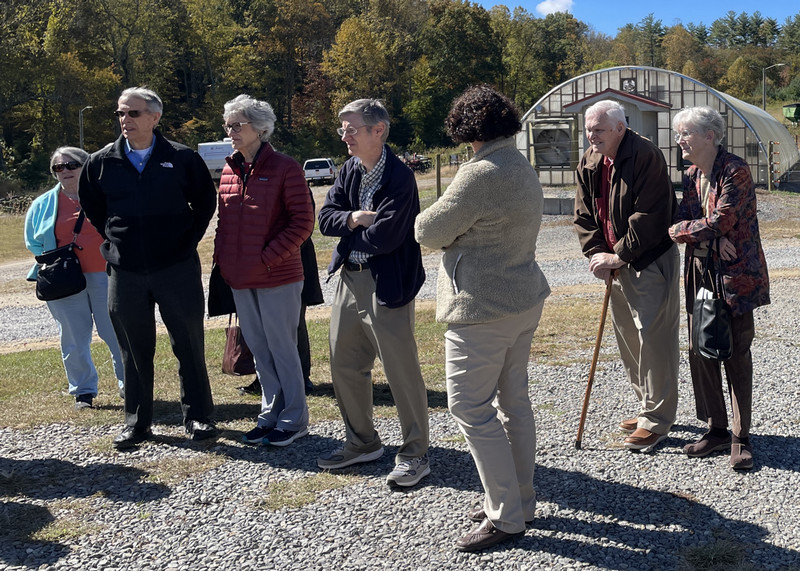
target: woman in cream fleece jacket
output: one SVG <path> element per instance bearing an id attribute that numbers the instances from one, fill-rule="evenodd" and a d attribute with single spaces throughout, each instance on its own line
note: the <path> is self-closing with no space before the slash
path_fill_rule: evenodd
<path id="1" fill-rule="evenodd" d="M 445 334 L 448 404 L 468 443 L 486 493 L 483 505 L 466 516 L 481 524 L 456 542 L 459 551 L 477 551 L 523 535 L 527 522 L 533 520 L 536 500 L 533 485 L 535 445 L 535 427 L 528 391 L 527 367 L 533 334 L 538 324 L 549 286 L 534 257 L 543 208 L 543 193 L 534 169 L 515 148 L 513 135 L 520 130 L 519 113 L 512 102 L 486 85 L 470 88 L 455 101 L 445 124 L 454 141 L 471 143 L 477 155 L 462 166 L 442 197 L 416 218 L 415 236 L 422 245 L 443 250 L 437 288 L 437 320 L 449 324 Z"/>

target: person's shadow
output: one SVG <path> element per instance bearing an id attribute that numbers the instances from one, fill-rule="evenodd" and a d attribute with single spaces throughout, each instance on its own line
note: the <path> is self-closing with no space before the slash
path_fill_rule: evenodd
<path id="1" fill-rule="evenodd" d="M 66 461 L 54 459 L 20 460 L 0 457 L 0 497 L 5 498 L 24 496 L 32 499 L 49 501 L 59 499 L 78 501 L 98 493 L 113 501 L 144 502 L 161 499 L 170 493 L 169 488 L 160 484 L 141 482 L 146 473 L 140 469 L 113 464 L 92 464 L 84 467 Z M 70 548 L 55 540 L 37 539 L 35 534 L 56 520 L 49 509 L 39 505 L 3 499 L 0 505 L 0 561 L 11 566 L 25 565 L 30 561 L 35 561 L 35 567 L 46 564 L 53 564 L 69 553 Z"/>

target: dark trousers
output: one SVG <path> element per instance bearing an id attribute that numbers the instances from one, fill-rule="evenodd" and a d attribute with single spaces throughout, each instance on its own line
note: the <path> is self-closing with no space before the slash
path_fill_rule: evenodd
<path id="1" fill-rule="evenodd" d="M 311 369 L 311 362 L 310 341 L 305 317 L 306 311 L 306 305 L 301 303 L 301 309 L 297 332 L 297 348 L 301 363 L 303 377 L 306 384 L 311 383 L 310 379 Z"/>
<path id="2" fill-rule="evenodd" d="M 752 414 L 753 366 L 752 360 L 751 347 L 754 336 L 754 324 L 753 311 L 732 317 L 731 326 L 733 337 L 733 353 L 730 359 L 723 362 L 704 358 L 695 354 L 691 346 L 692 314 L 688 314 L 690 348 L 689 353 L 689 362 L 695 397 L 697 419 L 707 423 L 710 428 L 726 429 L 728 425 L 722 371 L 724 366 L 728 392 L 731 400 L 732 424 L 732 433 L 741 439 L 749 436 Z M 688 284 L 687 299 L 693 300 L 702 283 L 702 260 L 695 258 L 691 267 L 693 271 Z"/>
<path id="3" fill-rule="evenodd" d="M 154 360 L 156 344 L 155 304 L 158 304 L 160 313 L 169 335 L 172 350 L 179 362 L 180 396 L 184 423 L 187 427 L 191 420 L 209 422 L 213 411 L 213 401 L 205 362 L 203 321 L 204 313 L 204 300 L 199 259 L 196 254 L 191 258 L 154 272 L 142 273 L 111 268 L 109 279 L 109 312 L 120 347 L 124 369 L 125 385 L 125 424 L 140 429 L 148 428 L 152 424 L 153 416 Z"/>

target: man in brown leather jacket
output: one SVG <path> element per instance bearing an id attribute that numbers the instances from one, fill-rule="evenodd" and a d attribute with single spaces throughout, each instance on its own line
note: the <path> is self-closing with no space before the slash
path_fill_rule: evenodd
<path id="1" fill-rule="evenodd" d="M 621 421 L 620 429 L 631 434 L 623 441 L 626 448 L 648 452 L 667 436 L 676 416 L 679 355 L 679 253 L 667 234 L 677 203 L 663 155 L 657 146 L 628 128 L 624 108 L 614 101 L 606 100 L 592 105 L 585 113 L 585 130 L 590 146 L 578 164 L 574 223 L 584 255 L 589 259 L 589 268 L 597 278 L 611 283 L 611 316 L 623 363 L 639 405 L 637 416 Z"/>

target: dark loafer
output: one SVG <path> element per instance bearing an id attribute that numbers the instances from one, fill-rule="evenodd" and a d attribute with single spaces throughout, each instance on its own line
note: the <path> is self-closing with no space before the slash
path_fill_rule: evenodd
<path id="1" fill-rule="evenodd" d="M 683 451 L 688 457 L 705 457 L 716 451 L 726 450 L 731 448 L 731 437 L 729 433 L 724 437 L 716 436 L 706 433 L 698 441 L 684 446 Z"/>
<path id="2" fill-rule="evenodd" d="M 126 426 L 120 434 L 115 437 L 112 443 L 116 449 L 124 449 L 133 447 L 144 441 L 152 438 L 153 436 L 150 429 L 141 429 L 129 426 Z"/>
<path id="3" fill-rule="evenodd" d="M 524 536 L 524 531 L 513 533 L 506 533 L 496 528 L 489 519 L 484 519 L 482 523 L 476 528 L 456 541 L 456 547 L 459 551 L 468 552 L 483 550 L 495 546 L 504 542 L 513 540 Z"/>
<path id="4" fill-rule="evenodd" d="M 468 511 L 467 514 L 468 519 L 477 522 L 482 522 L 486 517 L 485 510 L 482 508 L 475 508 L 475 509 Z M 532 525 L 534 521 L 533 519 L 525 521 L 526 525 Z"/>
<path id="5" fill-rule="evenodd" d="M 208 439 L 217 435 L 218 431 L 214 424 L 209 422 L 204 422 L 193 420 L 189 422 L 186 428 L 186 432 L 192 435 L 192 439 L 196 441 Z"/>
<path id="6" fill-rule="evenodd" d="M 261 397 L 262 391 L 260 383 L 257 375 L 250 385 L 243 386 L 237 387 L 237 389 L 241 395 L 249 395 Z"/>
<path id="7" fill-rule="evenodd" d="M 748 470 L 752 469 L 753 465 L 752 447 L 747 439 L 743 443 L 735 436 L 733 436 L 730 451 L 730 465 L 735 470 Z"/>

